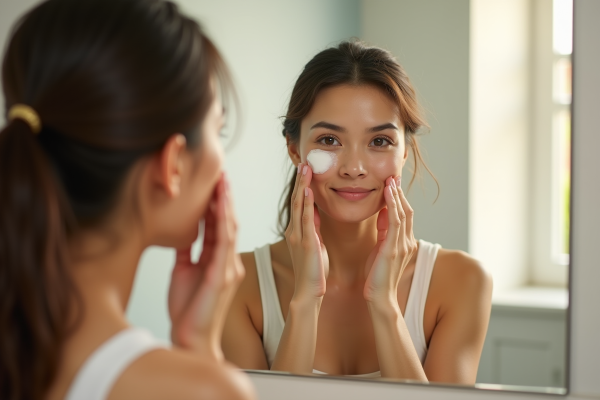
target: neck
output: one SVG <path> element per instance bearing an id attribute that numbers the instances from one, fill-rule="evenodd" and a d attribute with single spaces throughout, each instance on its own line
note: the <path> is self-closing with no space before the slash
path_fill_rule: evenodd
<path id="1" fill-rule="evenodd" d="M 86 312 L 86 318 L 108 317 L 123 324 L 127 324 L 125 315 L 125 311 L 131 294 L 138 263 L 145 246 L 143 245 L 141 235 L 131 234 L 125 235 L 111 231 L 99 232 L 83 232 L 71 244 L 71 251 L 73 262 L 72 272 L 75 283 L 82 298 Z"/>
<path id="2" fill-rule="evenodd" d="M 320 214 L 321 224 L 320 231 L 329 256 L 329 277 L 351 284 L 364 279 L 363 271 L 368 257 L 376 244 L 377 236 L 377 214 L 365 220 L 358 222 L 341 222 L 333 219 L 322 212 Z"/>

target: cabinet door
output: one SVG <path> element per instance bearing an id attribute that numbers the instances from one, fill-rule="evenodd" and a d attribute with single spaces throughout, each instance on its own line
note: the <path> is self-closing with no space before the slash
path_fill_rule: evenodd
<path id="1" fill-rule="evenodd" d="M 554 310 L 511 307 L 498 307 L 494 306 L 482 355 L 477 379 L 477 383 L 490 383 L 516 385 L 564 387 L 565 380 L 566 314 L 564 310 Z"/>

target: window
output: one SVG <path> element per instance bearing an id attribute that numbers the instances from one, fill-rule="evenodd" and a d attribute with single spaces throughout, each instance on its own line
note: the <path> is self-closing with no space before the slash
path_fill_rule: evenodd
<path id="1" fill-rule="evenodd" d="M 570 113 L 572 76 L 571 71 L 572 35 L 572 0 L 554 0 L 553 5 L 553 122 L 552 130 L 553 148 L 552 223 L 552 258 L 555 263 L 562 265 L 569 265 L 569 231 L 570 219 L 569 210 L 570 188 L 570 169 L 571 117 Z"/>

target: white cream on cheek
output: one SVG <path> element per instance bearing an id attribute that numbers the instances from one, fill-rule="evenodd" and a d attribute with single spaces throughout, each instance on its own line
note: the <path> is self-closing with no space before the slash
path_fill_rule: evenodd
<path id="1" fill-rule="evenodd" d="M 323 174 L 333 166 L 336 164 L 337 158 L 336 154 L 334 152 L 326 151 L 318 149 L 314 149 L 309 152 L 307 156 L 307 160 L 312 169 L 314 174 Z"/>

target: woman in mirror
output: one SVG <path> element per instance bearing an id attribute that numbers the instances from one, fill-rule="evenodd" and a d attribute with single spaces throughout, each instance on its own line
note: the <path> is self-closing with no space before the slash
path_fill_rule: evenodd
<path id="1" fill-rule="evenodd" d="M 4 400 L 29 399 L 250 399 L 254 395 L 246 377 L 225 362 L 220 344 L 225 315 L 245 270 L 235 251 L 236 225 L 229 189 L 222 172 L 223 154 L 219 136 L 224 116 L 218 89 L 227 85 L 227 71 L 218 51 L 194 21 L 184 16 L 173 3 L 160 0 L 46 0 L 21 18 L 14 30 L 3 61 L 3 83 L 8 122 L 0 133 L 0 395 Z M 179 248 L 168 297 L 174 347 L 163 346 L 146 331 L 130 327 L 125 313 L 142 251 L 152 245 Z M 201 219 L 205 221 L 204 250 L 198 263 L 191 262 L 190 251 Z"/>
<path id="2" fill-rule="evenodd" d="M 409 151 L 414 157 L 415 172 L 422 160 L 416 137 L 417 131 L 426 124 L 406 73 L 389 52 L 357 42 L 345 42 L 317 54 L 305 67 L 295 84 L 283 126 L 289 155 L 297 169 L 292 177 L 281 216 L 283 240 L 242 255 L 247 274 L 234 300 L 224 331 L 223 346 L 226 357 L 242 368 L 276 370 L 304 374 L 329 374 L 474 384 L 490 315 L 492 286 L 491 278 L 475 260 L 462 251 L 442 249 L 439 245 L 416 239 L 413 234 L 413 212 L 400 185 Z"/>

